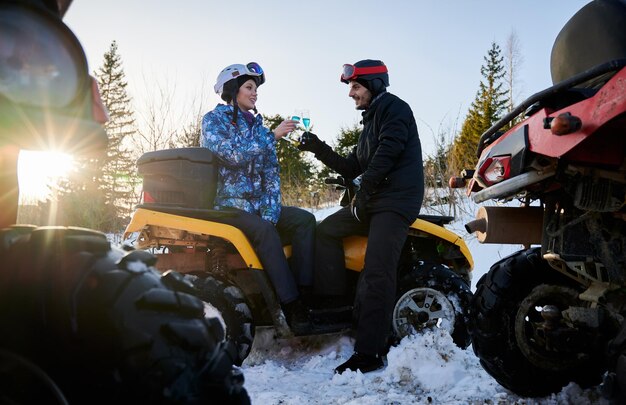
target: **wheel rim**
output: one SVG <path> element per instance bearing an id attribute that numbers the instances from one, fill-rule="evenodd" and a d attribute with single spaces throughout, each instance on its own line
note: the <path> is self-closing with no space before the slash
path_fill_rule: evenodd
<path id="1" fill-rule="evenodd" d="M 520 351 L 532 364 L 543 369 L 558 371 L 567 370 L 584 361 L 588 358 L 588 354 L 577 352 L 550 349 L 550 343 L 542 336 L 541 331 L 546 328 L 546 322 L 541 313 L 544 307 L 550 306 L 559 313 L 571 306 L 582 306 L 577 298 L 578 294 L 575 290 L 566 287 L 550 285 L 539 285 L 520 303 L 515 320 L 515 335 Z"/>
<path id="2" fill-rule="evenodd" d="M 397 302 L 393 314 L 393 327 L 394 331 L 399 337 L 403 337 L 413 333 L 428 329 L 438 328 L 443 329 L 452 334 L 454 329 L 455 311 L 454 307 L 450 301 L 442 292 L 429 288 L 417 288 L 407 291 Z"/>

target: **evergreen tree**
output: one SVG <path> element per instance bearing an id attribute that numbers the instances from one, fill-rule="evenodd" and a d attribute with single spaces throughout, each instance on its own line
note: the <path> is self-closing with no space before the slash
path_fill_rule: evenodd
<path id="1" fill-rule="evenodd" d="M 358 124 L 354 124 L 352 127 L 346 128 L 341 129 L 336 141 L 334 149 L 336 152 L 343 156 L 347 156 L 353 149 L 357 145 L 358 139 L 363 129 Z"/>
<path id="2" fill-rule="evenodd" d="M 280 168 L 281 187 L 284 203 L 288 205 L 302 205 L 309 200 L 311 191 L 310 186 L 314 171 L 314 167 L 310 160 L 305 157 L 305 154 L 300 151 L 292 144 L 286 141 L 279 141 L 276 146 L 277 150 L 277 155 Z M 276 128 L 285 118 L 279 115 L 272 116 L 263 116 L 265 125 L 271 129 Z"/>
<path id="3" fill-rule="evenodd" d="M 357 143 L 362 130 L 361 125 L 355 124 L 351 127 L 342 127 L 333 145 L 333 150 L 342 156 L 346 156 L 352 152 Z M 318 184 L 323 184 L 325 179 L 331 177 L 335 177 L 338 175 L 324 165 L 319 172 L 318 177 Z"/>
<path id="4" fill-rule="evenodd" d="M 56 223 L 88 227 L 104 231 L 119 231 L 126 222 L 136 198 L 135 191 L 138 180 L 135 174 L 135 165 L 125 141 L 134 134 L 134 122 L 133 113 L 130 107 L 130 99 L 126 91 L 127 84 L 115 41 L 113 41 L 109 49 L 104 55 L 104 63 L 95 74 L 103 102 L 109 113 L 109 121 L 104 125 L 109 140 L 106 153 L 95 157 L 83 158 L 76 161 L 76 167 L 65 182 L 58 188 L 58 210 Z"/>
<path id="5" fill-rule="evenodd" d="M 96 74 L 103 101 L 109 113 L 109 121 L 104 125 L 109 139 L 107 153 L 102 165 L 102 186 L 105 203 L 114 205 L 116 216 L 119 220 L 113 227 L 118 228 L 126 222 L 125 217 L 129 215 L 135 202 L 135 189 L 138 182 L 135 169 L 135 163 L 128 146 L 131 137 L 136 133 L 134 113 L 131 108 L 131 100 L 127 92 L 127 83 L 116 41 L 113 41 L 104 56 L 103 64 Z"/>
<path id="6" fill-rule="evenodd" d="M 451 157 L 453 167 L 456 172 L 466 168 L 473 168 L 477 162 L 476 153 L 479 137 L 488 129 L 501 118 L 506 109 L 508 101 L 507 94 L 503 81 L 505 70 L 500 48 L 494 41 L 485 59 L 485 63 L 480 70 L 484 80 L 481 80 L 476 97 L 471 105 L 460 132 L 454 142 Z"/>
<path id="7" fill-rule="evenodd" d="M 355 124 L 351 127 L 342 127 L 336 139 L 333 143 L 333 150 L 342 156 L 346 156 L 353 151 L 354 147 L 357 145 L 358 139 L 363 129 L 357 124 Z M 340 201 L 342 192 L 340 190 L 336 190 L 335 186 L 330 186 L 324 183 L 327 178 L 333 178 L 339 175 L 326 166 L 322 164 L 318 173 L 316 181 L 316 189 L 320 191 L 322 202 L 329 202 L 334 205 Z"/>
<path id="8" fill-rule="evenodd" d="M 78 226 L 105 231 L 118 231 L 119 223 L 115 207 L 111 204 L 107 204 L 106 195 L 103 191 L 101 159 L 93 158 L 84 158 L 76 161 L 74 169 L 68 175 L 68 179 L 60 183 L 57 188 L 57 201 L 49 204 L 48 224 L 53 225 Z"/>
<path id="9" fill-rule="evenodd" d="M 441 132 L 435 142 L 435 154 L 427 156 L 424 162 L 424 167 L 425 183 L 427 187 L 434 188 L 438 188 L 447 183 L 447 178 L 453 173 L 448 173 L 448 157 L 450 153 L 450 145 L 446 138 L 446 134 Z"/>

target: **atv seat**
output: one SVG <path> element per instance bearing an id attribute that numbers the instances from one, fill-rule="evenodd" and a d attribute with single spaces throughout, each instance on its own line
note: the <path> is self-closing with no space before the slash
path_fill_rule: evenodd
<path id="1" fill-rule="evenodd" d="M 167 205 L 162 205 L 150 203 L 151 204 L 140 204 L 135 207 L 154 211 L 204 220 L 218 220 L 221 218 L 232 217 L 236 215 L 236 213 L 231 211 L 226 211 L 207 209 L 195 208 Z"/>
<path id="2" fill-rule="evenodd" d="M 440 226 L 451 223 L 455 218 L 453 216 L 449 216 L 427 215 L 418 215 L 418 219 L 426 221 L 434 224 Z"/>

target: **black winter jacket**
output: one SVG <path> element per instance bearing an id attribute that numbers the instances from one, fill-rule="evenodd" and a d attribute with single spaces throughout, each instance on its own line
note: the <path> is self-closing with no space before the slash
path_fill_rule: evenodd
<path id="1" fill-rule="evenodd" d="M 368 212 L 393 211 L 399 213 L 412 222 L 416 219 L 421 207 L 424 191 L 424 181 L 421 145 L 414 116 L 409 105 L 393 94 L 384 93 L 362 114 L 363 131 L 359 137 L 357 145 L 347 157 L 342 157 L 327 146 L 317 153 L 316 157 L 329 167 L 346 178 L 353 179 L 362 174 L 361 185 L 369 197 L 367 206 Z"/>

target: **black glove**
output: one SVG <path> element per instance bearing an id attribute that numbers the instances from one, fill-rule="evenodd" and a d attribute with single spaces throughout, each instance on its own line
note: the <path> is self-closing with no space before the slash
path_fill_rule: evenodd
<path id="1" fill-rule="evenodd" d="M 309 151 L 314 153 L 318 153 L 322 150 L 325 143 L 318 138 L 314 133 L 308 132 L 304 132 L 300 139 L 300 144 L 296 147 L 302 151 Z"/>
<path id="2" fill-rule="evenodd" d="M 344 207 L 350 204 L 355 194 L 355 187 L 352 180 L 340 176 L 336 178 L 329 178 L 325 179 L 325 184 L 331 184 L 336 186 L 335 189 L 338 190 L 343 191 L 340 201 L 340 206 Z"/>
<path id="3" fill-rule="evenodd" d="M 350 204 L 350 209 L 352 216 L 360 222 L 367 222 L 369 218 L 367 212 L 367 204 L 369 197 L 366 191 L 361 188 L 357 191 L 352 200 Z"/>

